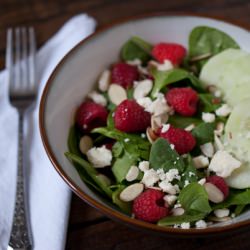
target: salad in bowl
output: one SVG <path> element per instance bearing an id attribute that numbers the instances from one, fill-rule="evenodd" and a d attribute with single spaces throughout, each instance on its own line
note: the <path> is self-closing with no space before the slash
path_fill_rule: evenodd
<path id="1" fill-rule="evenodd" d="M 75 109 L 73 121 L 68 137 L 68 151 L 64 154 L 72 163 L 86 185 L 124 213 L 136 219 L 156 224 L 163 227 L 172 227 L 184 229 L 195 228 L 200 229 L 208 227 L 218 222 L 228 221 L 246 211 L 250 203 L 250 117 L 248 109 L 250 105 L 250 75 L 249 71 L 250 61 L 250 54 L 242 50 L 235 40 L 220 30 L 206 26 L 196 26 L 189 35 L 189 44 L 187 49 L 181 44 L 170 41 L 159 41 L 152 45 L 142 37 L 134 36 L 125 41 L 120 50 L 120 58 L 109 67 L 103 69 L 97 81 L 97 88 L 87 94 L 83 101 Z"/>

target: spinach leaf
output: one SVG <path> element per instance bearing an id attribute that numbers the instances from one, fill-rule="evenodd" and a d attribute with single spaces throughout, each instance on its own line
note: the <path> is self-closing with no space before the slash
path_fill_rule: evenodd
<path id="1" fill-rule="evenodd" d="M 112 171 L 118 183 L 120 183 L 124 180 L 126 176 L 128 171 L 132 165 L 135 165 L 138 160 L 138 158 L 133 156 L 129 154 L 125 151 L 123 155 L 115 160 L 115 161 L 112 167 Z"/>
<path id="2" fill-rule="evenodd" d="M 213 205 L 213 209 L 227 208 L 233 205 L 245 205 L 250 204 L 250 189 L 246 189 L 248 190 L 232 191 L 232 189 L 227 199 L 223 202 L 214 206 Z"/>
<path id="3" fill-rule="evenodd" d="M 178 169 L 181 174 L 184 170 L 184 163 L 182 159 L 175 150 L 172 149 L 168 141 L 162 138 L 158 138 L 152 145 L 150 153 L 149 161 L 152 168 L 156 170 L 161 168 L 166 172 L 171 169 L 174 168 Z"/>
<path id="4" fill-rule="evenodd" d="M 79 145 L 80 137 L 79 133 L 77 133 L 77 130 L 75 126 L 73 125 L 70 129 L 68 137 L 67 145 L 68 143 L 68 148 L 70 152 L 75 154 L 79 156 L 81 155 L 81 153 L 79 149 Z"/>
<path id="5" fill-rule="evenodd" d="M 197 171 L 193 163 L 192 157 L 188 154 L 187 158 L 182 159 L 184 160 L 185 168 L 183 173 L 182 173 L 180 182 L 178 184 L 180 188 L 183 188 L 185 184 L 185 180 L 189 182 L 190 183 L 197 182 Z"/>
<path id="6" fill-rule="evenodd" d="M 176 224 L 180 224 L 184 222 L 192 222 L 200 220 L 204 218 L 205 217 L 204 213 L 195 213 L 197 214 L 188 215 L 190 214 L 185 214 L 178 216 L 168 216 L 160 220 L 159 220 L 157 224 L 160 226 L 167 226 Z"/>
<path id="7" fill-rule="evenodd" d="M 240 215 L 243 211 L 245 209 L 246 205 L 245 204 L 243 205 L 237 205 L 234 211 L 234 212 L 236 216 Z"/>
<path id="8" fill-rule="evenodd" d="M 171 115 L 173 116 L 169 116 L 169 121 L 168 119 L 169 124 L 173 125 L 174 127 L 183 128 L 183 129 L 192 124 L 196 125 L 196 126 L 202 123 L 203 121 L 200 119 L 193 117 L 187 117 L 176 115 Z"/>
<path id="9" fill-rule="evenodd" d="M 202 145 L 209 142 L 213 142 L 214 141 L 214 137 L 215 123 L 201 123 L 201 124 L 195 127 L 192 131 L 193 136 L 195 137 L 197 145 Z"/>
<path id="10" fill-rule="evenodd" d="M 226 49 L 231 48 L 239 48 L 239 45 L 230 36 L 223 32 L 215 28 L 208 27 L 204 26 L 200 26 L 195 28 L 191 31 L 189 38 L 189 54 L 188 56 L 189 60 L 195 57 L 204 55 L 209 53 L 212 56 Z M 199 72 L 205 63 L 207 62 L 208 58 L 201 60 L 195 62 L 194 64 Z"/>
<path id="11" fill-rule="evenodd" d="M 107 127 L 112 128 L 110 129 L 114 128 L 114 124 L 113 113 L 115 113 L 111 111 L 108 116 L 107 119 Z"/>
<path id="12" fill-rule="evenodd" d="M 124 188 L 125 188 L 127 187 L 123 185 L 119 185 L 117 189 L 112 193 L 112 199 L 113 203 L 117 205 L 122 211 L 129 215 L 131 214 L 131 202 L 125 202 L 121 200 L 120 201 L 119 195 L 120 197 L 120 194 Z"/>
<path id="13" fill-rule="evenodd" d="M 205 94 L 201 93 L 203 94 L 199 94 L 199 98 L 201 102 L 203 107 L 202 106 L 202 111 L 205 112 L 212 112 L 219 108 L 220 106 L 220 104 L 215 104 L 213 100 L 216 98 L 214 97 L 210 94 Z"/>
<path id="14" fill-rule="evenodd" d="M 118 158 L 123 152 L 124 148 L 122 143 L 118 141 L 113 145 L 112 149 L 112 153 L 115 158 Z"/>
<path id="15" fill-rule="evenodd" d="M 202 83 L 200 82 L 198 78 L 188 71 L 178 68 L 177 68 L 167 71 L 158 71 L 157 69 L 153 69 L 152 72 L 155 81 L 151 94 L 151 98 L 155 98 L 158 92 L 160 92 L 163 88 L 172 83 L 173 83 L 186 79 L 188 79 L 193 87 L 198 90 L 202 92 L 204 91 L 204 87 Z"/>
<path id="16" fill-rule="evenodd" d="M 207 214 L 211 212 L 211 208 L 209 204 L 208 197 L 208 195 L 204 187 L 199 184 L 195 182 L 193 182 L 182 189 L 179 195 L 178 199 L 180 203 L 184 209 L 186 213 L 187 214 L 191 214 L 193 215 L 199 213 Z"/>
<path id="17" fill-rule="evenodd" d="M 144 63 L 146 63 L 149 59 L 150 61 L 151 55 L 152 45 L 148 43 L 142 39 L 136 36 L 134 36 L 126 42 L 123 46 L 121 50 L 121 56 L 124 61 L 134 60 L 135 59 L 139 59 Z"/>
<path id="18" fill-rule="evenodd" d="M 99 174 L 97 170 L 87 161 L 77 155 L 74 154 L 69 152 L 66 152 L 65 155 L 68 159 L 82 167 L 84 169 L 99 188 L 104 191 L 105 194 L 109 197 L 113 196 L 112 195 L 112 192 L 110 188 L 108 187 L 106 182 L 101 178 L 99 178 Z"/>

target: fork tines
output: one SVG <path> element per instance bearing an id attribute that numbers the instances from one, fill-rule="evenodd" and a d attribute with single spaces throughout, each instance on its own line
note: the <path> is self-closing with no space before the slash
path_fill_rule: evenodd
<path id="1" fill-rule="evenodd" d="M 32 27 L 27 28 L 25 27 L 18 27 L 13 29 L 9 28 L 7 31 L 7 39 L 6 62 L 6 68 L 8 72 L 8 80 L 10 88 L 10 92 L 17 90 L 19 94 L 24 89 L 27 93 L 27 88 L 33 92 L 36 85 L 35 84 L 35 56 L 36 48 L 34 28 Z M 23 88 L 19 85 L 27 85 Z M 15 57 L 12 56 L 15 55 Z"/>

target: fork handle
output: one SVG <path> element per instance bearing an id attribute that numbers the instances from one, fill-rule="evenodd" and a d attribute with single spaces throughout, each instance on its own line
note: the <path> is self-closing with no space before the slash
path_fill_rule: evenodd
<path id="1" fill-rule="evenodd" d="M 27 206 L 27 197 L 25 177 L 26 177 L 24 166 L 23 155 L 23 121 L 24 113 L 21 111 L 19 111 L 18 137 L 18 160 L 17 181 L 15 207 L 12 227 L 9 245 L 15 249 L 31 249 L 32 245 L 31 232 L 31 227 L 29 221 Z"/>

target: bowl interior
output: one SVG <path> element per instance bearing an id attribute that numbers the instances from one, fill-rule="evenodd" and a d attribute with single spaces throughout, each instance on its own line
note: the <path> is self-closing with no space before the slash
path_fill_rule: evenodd
<path id="1" fill-rule="evenodd" d="M 91 38 L 82 43 L 69 53 L 63 61 L 56 69 L 48 82 L 43 96 L 42 109 L 43 122 L 41 125 L 43 128 L 42 138 L 48 142 L 45 145 L 50 157 L 54 163 L 57 162 L 57 168 L 65 173 L 67 179 L 70 179 L 71 187 L 76 190 L 78 189 L 93 199 L 104 208 L 115 210 L 110 204 L 106 204 L 99 196 L 94 193 L 83 183 L 75 169 L 64 156 L 64 152 L 67 151 L 67 138 L 73 115 L 75 109 L 83 100 L 85 96 L 94 86 L 101 72 L 112 64 L 118 60 L 120 49 L 124 42 L 134 35 L 139 36 L 153 44 L 163 41 L 175 42 L 180 43 L 187 47 L 189 33 L 196 25 L 204 25 L 217 28 L 224 31 L 232 37 L 238 42 L 242 49 L 250 52 L 250 33 L 240 27 L 221 21 L 208 18 L 189 16 L 154 16 L 133 20 L 114 26 L 111 28 L 98 33 Z M 233 220 L 231 223 L 242 221 L 250 218 L 250 211 Z M 220 222 L 216 227 L 223 226 Z"/>

